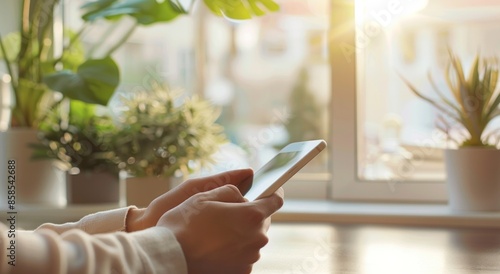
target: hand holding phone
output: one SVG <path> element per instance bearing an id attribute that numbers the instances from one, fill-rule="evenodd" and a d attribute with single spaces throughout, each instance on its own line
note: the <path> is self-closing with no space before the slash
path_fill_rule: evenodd
<path id="1" fill-rule="evenodd" d="M 326 142 L 323 140 L 314 140 L 312 141 L 308 141 L 292 143 L 283 148 L 279 153 L 256 172 L 254 176 L 251 188 L 246 193 L 244 196 L 247 200 L 252 201 L 272 194 L 295 174 L 326 147 Z"/>

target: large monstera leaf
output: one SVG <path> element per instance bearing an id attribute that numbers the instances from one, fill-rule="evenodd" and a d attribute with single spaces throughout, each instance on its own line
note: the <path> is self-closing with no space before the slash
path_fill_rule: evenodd
<path id="1" fill-rule="evenodd" d="M 120 79 L 118 66 L 110 56 L 102 59 L 92 59 L 88 60 L 79 66 L 76 72 L 65 70 L 48 75 L 44 79 L 45 84 L 53 90 L 61 92 L 65 97 L 88 103 L 95 104 L 106 105 L 113 94 L 119 83 Z"/>
<path id="2" fill-rule="evenodd" d="M 82 8 L 85 14 L 81 17 L 87 21 L 92 21 L 104 18 L 104 19 L 113 20 L 119 19 L 123 16 L 127 15 L 136 19 L 139 24 L 148 25 L 160 22 L 167 22 L 175 19 L 178 15 L 187 13 L 176 1 L 164 0 L 98 0 L 85 4 Z"/>
<path id="3" fill-rule="evenodd" d="M 166 22 L 174 19 L 179 15 L 187 13 L 182 4 L 177 0 L 97 0 L 81 6 L 84 12 L 83 19 L 89 21 L 104 18 L 110 20 L 118 19 L 125 15 L 131 16 L 135 18 L 139 24 L 146 25 L 153 24 L 159 22 Z M 263 7 L 272 12 L 279 10 L 279 5 L 272 0 L 203 0 L 206 6 L 216 15 L 238 20 L 249 19 L 254 15 L 261 16 L 267 13 L 262 9 Z M 192 3 L 197 0 L 191 0 Z"/>
<path id="4" fill-rule="evenodd" d="M 264 15 L 265 11 L 261 9 L 261 5 L 270 11 L 274 12 L 279 10 L 279 5 L 272 0 L 203 0 L 209 9 L 215 14 L 219 16 L 224 16 L 228 18 L 241 20 L 244 19 L 250 19 L 253 15 L 260 16 Z"/>

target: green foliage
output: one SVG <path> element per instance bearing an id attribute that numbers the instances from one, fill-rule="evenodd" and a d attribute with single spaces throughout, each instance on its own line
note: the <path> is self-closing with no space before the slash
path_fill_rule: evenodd
<path id="1" fill-rule="evenodd" d="M 87 22 L 82 29 L 76 33 L 68 32 L 69 41 L 64 46 L 62 56 L 52 56 L 53 46 L 51 27 L 54 11 L 54 7 L 60 0 L 39 0 L 37 1 L 23 1 L 20 33 L 10 35 L 3 39 L 0 34 L 0 55 L 6 62 L 9 73 L 12 79 L 11 83 L 16 99 L 12 117 L 12 126 L 29 127 L 37 128 L 40 119 L 45 116 L 44 110 L 51 106 L 41 104 L 53 101 L 43 99 L 45 95 L 50 95 L 50 91 L 57 91 L 62 93 L 65 97 L 90 103 L 106 105 L 109 99 L 120 81 L 120 77 L 118 68 L 110 56 L 118 48 L 127 41 L 137 25 L 148 25 L 170 21 L 181 15 L 188 13 L 177 0 L 97 0 L 86 4 L 81 7 L 83 14 L 82 18 Z M 100 19 L 111 20 L 118 20 L 124 16 L 133 17 L 137 23 L 127 32 L 107 51 L 105 59 L 96 59 L 91 56 L 84 58 L 83 51 L 79 38 L 88 25 Z M 254 15 L 263 15 L 264 11 L 259 7 L 259 3 L 271 11 L 277 11 L 280 7 L 271 0 L 203 0 L 214 14 L 234 19 L 247 19 Z M 24 96 L 32 91 L 37 94 L 30 96 Z M 40 90 L 44 90 L 43 96 L 39 96 Z"/>
<path id="2" fill-rule="evenodd" d="M 220 144 L 226 141 L 222 133 L 223 129 L 214 122 L 219 115 L 218 111 L 211 106 L 209 102 L 194 97 L 184 99 L 180 105 L 175 103 L 180 99 L 170 91 L 157 85 L 150 91 L 144 91 L 133 95 L 129 98 L 121 98 L 124 105 L 124 111 L 120 113 L 120 122 L 119 131 L 113 140 L 115 154 L 123 161 L 119 166 L 135 176 L 160 176 L 169 177 L 179 171 L 186 175 L 196 169 L 211 163 L 211 157 L 217 150 Z"/>
<path id="3" fill-rule="evenodd" d="M 19 46 L 21 39 L 20 33 L 18 32 L 13 32 L 15 33 L 10 33 L 3 38 L 2 43 L 5 50 L 7 56 L 7 60 L 14 63 L 19 53 Z M 5 59 L 4 55 L 2 51 L 0 51 L 0 59 Z"/>
<path id="4" fill-rule="evenodd" d="M 416 89 L 410 82 L 404 79 L 409 88 L 419 97 L 433 106 L 447 116 L 464 127 L 468 134 L 458 146 L 491 147 L 489 141 L 491 134 L 485 134 L 485 130 L 492 120 L 500 115 L 500 94 L 497 89 L 498 79 L 498 64 L 497 60 L 482 59 L 477 55 L 467 78 L 466 77 L 460 60 L 450 51 L 449 55 L 451 61 L 445 74 L 448 89 L 451 94 L 453 99 L 447 99 L 443 92 L 442 94 L 429 73 L 429 78 L 434 90 L 438 96 L 439 100 L 432 99 Z M 443 131 L 448 132 L 448 128 L 441 128 Z"/>
<path id="5" fill-rule="evenodd" d="M 117 20 L 124 16 L 130 16 L 136 19 L 139 24 L 144 25 L 148 25 L 160 22 L 167 22 L 173 20 L 179 15 L 187 13 L 187 12 L 174 2 L 167 0 L 164 1 L 150 0 L 99 0 L 87 4 L 81 7 L 84 11 L 82 18 L 88 21 L 93 21 L 100 19 Z"/>
<path id="6" fill-rule="evenodd" d="M 104 18 L 108 20 L 117 20 L 124 16 L 130 16 L 136 19 L 139 24 L 143 25 L 147 25 L 160 22 L 168 22 L 180 15 L 188 13 L 180 3 L 176 0 L 167 0 L 163 1 L 151 0 L 98 0 L 85 4 L 82 8 L 84 12 L 83 19 L 88 21 L 92 21 Z M 264 15 L 265 11 L 261 9 L 260 5 L 273 12 L 279 10 L 279 5 L 271 0 L 203 0 L 207 7 L 215 14 L 219 16 L 225 16 L 231 19 L 250 19 L 253 15 L 260 16 Z"/>
<path id="7" fill-rule="evenodd" d="M 250 19 L 253 14 L 257 16 L 261 16 L 265 14 L 265 13 L 259 6 L 260 3 L 270 11 L 274 12 L 279 10 L 279 5 L 275 2 L 271 0 L 203 0 L 209 9 L 215 14 L 219 16 L 224 16 L 233 19 L 243 20 L 244 19 Z"/>
<path id="8" fill-rule="evenodd" d="M 116 128 L 111 118 L 106 115 L 96 115 L 96 107 L 94 105 L 72 100 L 70 103 L 70 111 L 68 115 L 61 115 L 60 113 L 64 107 L 53 109 L 44 122 L 40 126 L 39 144 L 32 145 L 35 152 L 33 158 L 46 158 L 57 159 L 62 165 L 63 169 L 68 170 L 73 168 L 77 168 L 81 171 L 103 171 L 118 174 L 118 160 L 112 150 L 112 139 L 116 132 Z"/>
<path id="9" fill-rule="evenodd" d="M 55 7 L 59 0 L 46 0 L 44 1 L 23 1 L 23 16 L 21 20 L 21 30 L 17 33 L 10 34 L 4 39 L 0 38 L 0 48 L 5 61 L 12 80 L 11 82 L 15 97 L 11 127 L 30 127 L 37 128 L 41 119 L 46 116 L 48 108 L 57 103 L 50 99 L 54 97 L 51 91 L 57 91 L 62 93 L 63 97 L 80 100 L 90 103 L 106 105 L 119 82 L 119 69 L 110 57 L 102 59 L 84 58 L 84 51 L 79 39 L 81 32 L 77 33 L 65 31 L 69 40 L 60 56 L 53 56 L 53 43 L 51 27 Z"/>

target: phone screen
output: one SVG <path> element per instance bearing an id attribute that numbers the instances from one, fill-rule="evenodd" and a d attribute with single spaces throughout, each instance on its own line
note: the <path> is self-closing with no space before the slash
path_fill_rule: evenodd
<path id="1" fill-rule="evenodd" d="M 276 181 L 295 164 L 300 160 L 300 153 L 298 150 L 293 152 L 282 152 L 278 154 L 272 159 L 264 166 L 257 171 L 254 175 L 253 183 L 249 191 L 245 195 L 246 199 L 253 200 L 264 191 L 272 184 Z"/>

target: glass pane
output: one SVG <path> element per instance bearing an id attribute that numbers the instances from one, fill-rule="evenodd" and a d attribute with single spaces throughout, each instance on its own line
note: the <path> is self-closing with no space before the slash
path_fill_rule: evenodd
<path id="1" fill-rule="evenodd" d="M 444 178 L 443 162 L 441 149 L 450 146 L 445 135 L 435 128 L 441 122 L 439 113 L 431 106 L 413 94 L 401 78 L 408 79 L 419 91 L 434 98 L 438 97 L 429 80 L 430 74 L 438 89 L 444 93 L 448 93 L 445 75 L 446 68 L 449 63 L 448 47 L 462 60 L 467 73 L 477 52 L 486 57 L 494 57 L 500 47 L 499 25 L 500 3 L 493 1 L 476 1 L 472 0 L 450 1 L 406 0 L 395 1 L 386 0 L 356 0 L 356 43 L 358 99 L 358 174 L 361 178 L 371 180 L 439 180 Z"/>
<path id="2" fill-rule="evenodd" d="M 183 89 L 187 95 L 198 94 L 208 99 L 222 110 L 218 122 L 223 125 L 230 142 L 218 156 L 218 164 L 214 171 L 247 166 L 258 168 L 275 154 L 281 147 L 290 142 L 312 139 L 327 139 L 328 107 L 330 88 L 330 73 L 327 52 L 328 0 L 303 1 L 277 0 L 281 7 L 279 12 L 246 21 L 232 21 L 212 15 L 203 5 L 201 1 L 196 1 L 192 15 L 178 18 L 171 22 L 145 27 L 138 27 L 127 43 L 113 54 L 120 66 L 122 77 L 119 93 L 131 92 L 139 88 L 147 88 L 153 80 L 166 82 L 172 89 Z M 103 48 L 112 46 L 116 41 L 108 32 L 124 33 L 132 23 L 125 20 L 115 30 L 108 23 L 102 22 L 88 30 L 84 38 L 84 43 L 90 47 L 100 40 Z M 78 8 L 83 1 L 67 1 L 66 21 L 68 26 L 76 29 L 80 24 Z M 306 167 L 309 172 L 327 172 L 326 153 Z M 99 54 L 98 48 L 93 54 Z"/>
<path id="3" fill-rule="evenodd" d="M 326 140 L 327 130 L 327 112 L 330 89 L 330 72 L 327 53 L 328 0 L 302 1 L 283 0 L 278 2 L 281 7 L 280 12 L 247 21 L 233 22 L 207 15 L 207 77 L 204 91 L 206 96 L 223 109 L 220 121 L 225 127 L 227 135 L 232 142 L 247 152 L 250 166 L 259 167 L 273 156 L 282 147 L 290 142 L 322 138 Z M 304 168 L 306 172 L 326 172 L 326 152 L 320 158 Z"/>

